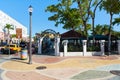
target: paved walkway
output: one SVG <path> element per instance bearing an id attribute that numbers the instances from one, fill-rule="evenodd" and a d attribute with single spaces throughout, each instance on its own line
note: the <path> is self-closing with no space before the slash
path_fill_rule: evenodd
<path id="1" fill-rule="evenodd" d="M 120 80 L 120 76 L 114 74 L 110 72 L 114 70 L 120 71 L 120 57 L 119 55 L 101 56 L 97 56 L 87 57 L 83 56 L 79 57 L 61 57 L 51 56 L 33 55 L 32 58 L 32 64 L 28 64 L 28 60 L 20 60 L 19 55 L 6 56 L 0 55 L 0 71 L 1 77 L 0 75 L 0 80 Z M 117 72 L 116 74 L 118 74 Z"/>

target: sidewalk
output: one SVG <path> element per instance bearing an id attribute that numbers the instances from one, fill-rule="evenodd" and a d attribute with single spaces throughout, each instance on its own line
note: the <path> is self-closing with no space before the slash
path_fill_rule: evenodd
<path id="1" fill-rule="evenodd" d="M 120 76 L 115 75 L 109 72 L 112 70 L 120 70 L 120 56 L 118 55 L 110 55 L 109 57 L 105 56 L 97 56 L 87 57 L 83 56 L 79 57 L 61 57 L 51 56 L 33 55 L 32 58 L 32 64 L 28 64 L 28 60 L 20 60 L 19 56 L 17 55 L 12 55 L 11 58 L 8 58 L 8 56 L 0 56 L 0 73 L 1 75 L 0 80 L 120 80 Z"/>

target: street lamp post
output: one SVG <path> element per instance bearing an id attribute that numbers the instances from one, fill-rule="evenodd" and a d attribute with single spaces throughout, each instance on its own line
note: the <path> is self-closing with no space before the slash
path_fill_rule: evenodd
<path id="1" fill-rule="evenodd" d="M 31 39 L 32 27 L 32 15 L 33 9 L 31 5 L 30 5 L 28 9 L 30 17 L 29 30 L 29 62 L 27 63 L 32 64 L 32 53 L 31 49 L 32 45 Z"/>

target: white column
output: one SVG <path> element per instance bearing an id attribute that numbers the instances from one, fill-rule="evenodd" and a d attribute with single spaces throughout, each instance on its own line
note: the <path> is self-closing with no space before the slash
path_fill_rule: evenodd
<path id="1" fill-rule="evenodd" d="M 86 48 L 87 42 L 87 40 L 83 40 L 82 43 L 83 41 L 83 57 L 85 55 L 87 51 L 87 46 Z"/>
<path id="2" fill-rule="evenodd" d="M 104 50 L 104 44 L 105 40 L 101 40 L 100 43 L 101 51 L 101 55 L 105 55 Z"/>
<path id="3" fill-rule="evenodd" d="M 55 38 L 55 55 L 58 56 L 60 55 L 59 48 L 60 41 L 60 37 L 58 36 L 56 37 Z"/>
<path id="4" fill-rule="evenodd" d="M 64 45 L 64 49 L 63 56 L 65 56 L 67 54 L 68 48 L 67 49 L 68 40 L 63 40 L 62 43 Z"/>
<path id="5" fill-rule="evenodd" d="M 120 54 L 120 40 L 117 40 L 118 44 L 118 54 Z"/>
<path id="6" fill-rule="evenodd" d="M 38 44 L 38 54 L 42 54 L 42 43 L 43 37 L 41 37 L 40 39 L 39 37 Z"/>

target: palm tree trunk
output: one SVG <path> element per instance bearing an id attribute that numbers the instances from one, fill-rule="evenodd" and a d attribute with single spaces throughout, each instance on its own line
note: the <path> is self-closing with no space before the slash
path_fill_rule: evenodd
<path id="1" fill-rule="evenodd" d="M 85 30 L 85 34 L 87 41 L 88 39 L 88 35 L 87 28 L 86 21 L 83 21 L 84 26 Z"/>
<path id="2" fill-rule="evenodd" d="M 99 3 L 100 5 L 103 0 L 100 0 L 95 7 L 93 11 L 92 22 L 93 35 L 93 46 L 95 42 L 95 33 L 94 29 L 95 17 L 96 10 L 99 5 Z"/>
<path id="3" fill-rule="evenodd" d="M 93 46 L 95 42 L 95 36 L 94 25 L 94 16 L 92 19 L 92 26 L 93 30 L 92 28 L 93 32 L 92 35 L 93 33 Z"/>
<path id="4" fill-rule="evenodd" d="M 9 57 L 10 55 L 10 32 L 8 28 L 8 38 L 9 50 Z"/>
<path id="5" fill-rule="evenodd" d="M 83 13 L 83 9 L 82 8 L 79 0 L 77 0 L 77 2 L 80 12 L 80 14 L 82 18 L 83 24 L 84 26 L 86 39 L 88 40 L 88 36 L 86 35 L 88 35 L 87 31 L 87 27 L 86 23 L 89 16 L 89 15 L 86 16 L 88 17 L 84 19 L 83 16 L 84 18 L 82 11 Z"/>
<path id="6" fill-rule="evenodd" d="M 108 44 L 108 57 L 111 53 L 110 54 L 111 51 L 111 33 L 112 23 L 113 15 L 114 14 L 110 13 L 110 24 L 109 31 Z"/>

